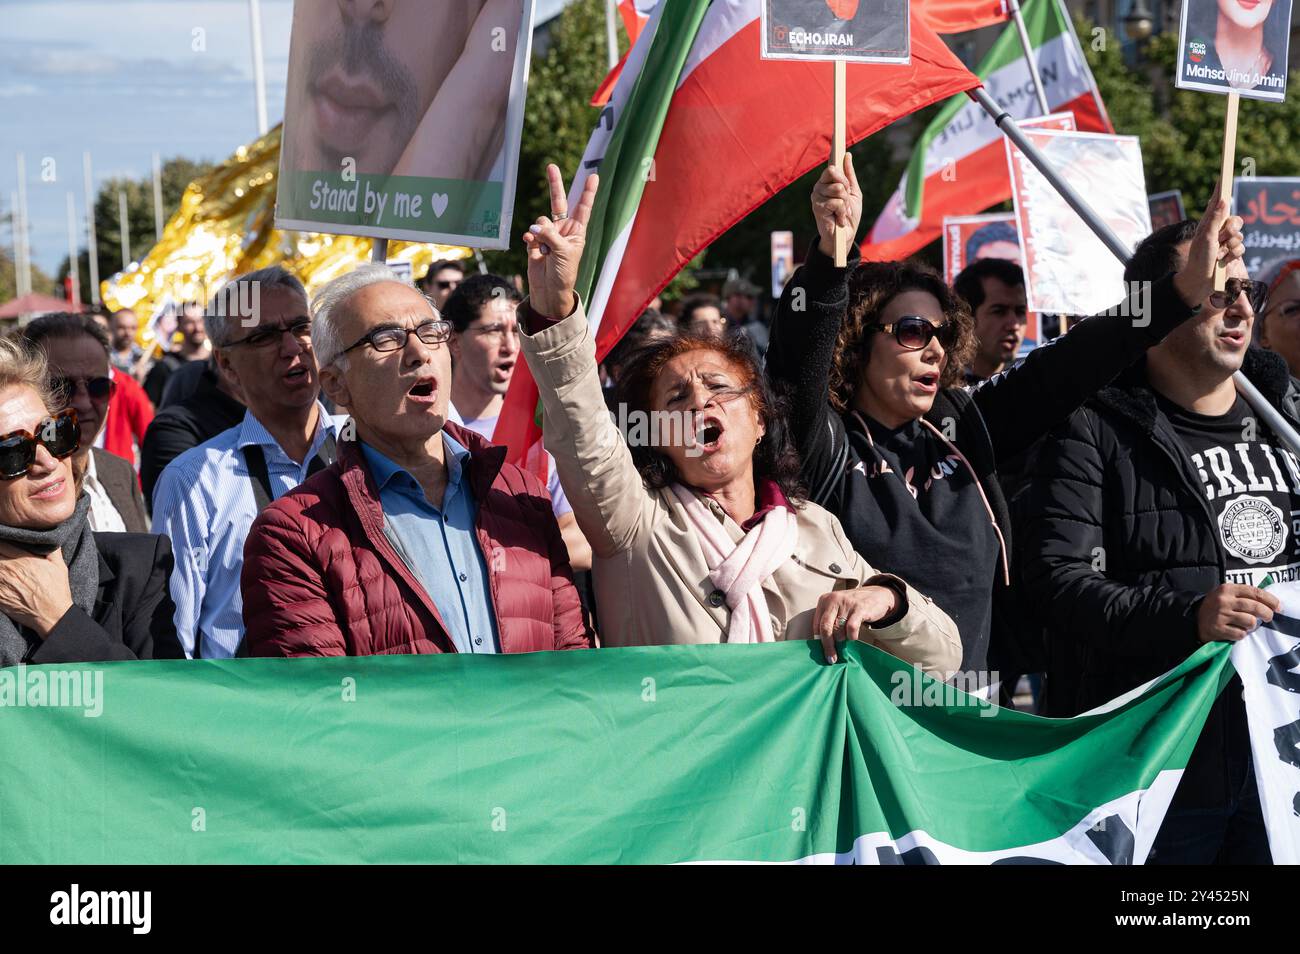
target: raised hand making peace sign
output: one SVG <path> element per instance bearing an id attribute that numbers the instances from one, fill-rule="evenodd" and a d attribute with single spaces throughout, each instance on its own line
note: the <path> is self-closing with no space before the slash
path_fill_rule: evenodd
<path id="1" fill-rule="evenodd" d="M 592 212 L 598 185 L 598 176 L 594 174 L 587 179 L 578 206 L 569 214 L 566 191 L 559 168 L 552 163 L 547 169 L 551 199 L 552 217 L 540 216 L 523 237 L 527 249 L 530 304 L 539 314 L 561 320 L 573 312 L 577 304 L 575 290 L 579 266 L 585 245 L 585 229 Z"/>

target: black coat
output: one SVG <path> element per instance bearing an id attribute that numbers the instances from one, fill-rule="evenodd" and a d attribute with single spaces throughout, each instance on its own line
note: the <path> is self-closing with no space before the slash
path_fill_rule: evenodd
<path id="1" fill-rule="evenodd" d="M 92 448 L 91 452 L 94 457 L 97 477 L 114 507 L 122 518 L 127 533 L 147 533 L 149 529 L 149 519 L 134 468 L 125 460 L 100 448 Z"/>
<path id="2" fill-rule="evenodd" d="M 1199 647 L 1196 615 L 1203 595 L 1224 581 L 1226 562 L 1219 531 L 1206 502 L 1203 484 L 1147 381 L 1143 361 L 1055 430 L 1042 447 L 1033 471 L 1030 512 L 1022 531 L 1020 568 L 1026 595 L 1047 628 L 1048 680 L 1044 702 L 1048 715 L 1067 716 L 1091 709 L 1173 668 Z M 1240 682 L 1234 678 L 1213 707 L 1175 799 L 1176 807 L 1220 807 L 1250 762 Z M 1251 348 L 1242 369 L 1270 403 L 1300 428 L 1300 396 L 1282 359 L 1271 352 Z"/>
<path id="3" fill-rule="evenodd" d="M 168 588 L 173 566 L 173 555 L 168 537 L 135 533 L 93 533 L 99 557 L 99 584 L 91 614 L 75 606 L 70 609 L 25 661 L 34 664 L 165 658 L 183 658 L 174 624 L 175 608 Z"/>
<path id="4" fill-rule="evenodd" d="M 1012 523 L 998 477 L 997 464 L 1022 454 L 1196 311 L 1181 300 L 1170 275 L 1153 285 L 1145 324 L 1126 317 L 1098 316 L 1076 324 L 1067 334 L 1031 352 L 1024 361 L 986 381 L 974 391 L 954 387 L 939 392 L 926 419 L 950 438 L 972 465 L 1005 545 L 1007 563 L 1012 560 Z M 926 592 L 924 554 L 915 555 L 916 566 L 901 564 L 888 539 L 861 539 L 855 531 L 854 507 L 876 507 L 859 443 L 866 441 L 850 418 L 843 418 L 828 405 L 829 376 L 838 336 L 849 305 L 848 268 L 836 268 L 814 243 L 804 263 L 786 285 L 772 325 L 766 370 L 775 387 L 789 396 L 790 428 L 802 461 L 802 475 L 812 499 L 840 517 L 851 544 L 875 566 L 900 575 L 922 592 L 941 601 L 941 594 Z M 992 648 L 966 646 L 964 669 L 1016 668 L 998 644 L 1013 627 L 1004 609 L 1014 603 L 999 569 L 995 586 Z M 953 527 L 954 535 L 970 535 L 969 528 Z M 850 251 L 849 269 L 857 257 L 856 247 Z"/>

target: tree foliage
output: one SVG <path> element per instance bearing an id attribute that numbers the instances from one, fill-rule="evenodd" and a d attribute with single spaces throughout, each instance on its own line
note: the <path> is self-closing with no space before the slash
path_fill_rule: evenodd
<path id="1" fill-rule="evenodd" d="M 1181 189 L 1189 216 L 1200 215 L 1218 179 L 1227 96 L 1173 88 L 1177 54 L 1177 34 L 1171 32 L 1152 37 L 1141 50 L 1142 60 L 1136 66 L 1125 62 L 1118 38 L 1108 32 L 1093 42 L 1084 41 L 1085 53 L 1117 132 L 1140 136 L 1148 193 Z M 1284 104 L 1240 99 L 1236 153 L 1236 175 L 1300 176 L 1300 71 L 1292 71 L 1289 77 L 1290 95 Z M 1094 35 L 1091 23 L 1079 21 L 1080 37 Z"/>
<path id="2" fill-rule="evenodd" d="M 548 47 L 542 55 L 533 57 L 529 79 L 509 250 L 484 253 L 488 267 L 499 274 L 524 274 L 527 265 L 520 236 L 537 217 L 550 213 L 546 163 L 556 163 L 569 183 L 578 166 L 600 111 L 590 105 L 590 99 L 607 72 L 604 9 L 603 0 L 581 0 L 568 6 L 551 27 Z"/>

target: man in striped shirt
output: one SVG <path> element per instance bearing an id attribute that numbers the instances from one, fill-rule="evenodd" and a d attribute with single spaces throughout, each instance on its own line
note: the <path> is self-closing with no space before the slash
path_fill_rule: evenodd
<path id="1" fill-rule="evenodd" d="M 171 582 L 179 641 L 189 657 L 226 658 L 236 655 L 243 637 L 241 585 L 244 543 L 252 522 L 264 506 L 288 492 L 334 459 L 335 440 L 343 419 L 331 419 L 320 402 L 318 370 L 311 343 L 311 320 L 306 292 L 299 280 L 280 267 L 271 267 L 234 279 L 215 296 L 204 317 L 218 365 L 242 390 L 248 409 L 241 423 L 177 457 L 161 474 L 153 494 L 153 532 L 170 536 L 177 561 Z"/>

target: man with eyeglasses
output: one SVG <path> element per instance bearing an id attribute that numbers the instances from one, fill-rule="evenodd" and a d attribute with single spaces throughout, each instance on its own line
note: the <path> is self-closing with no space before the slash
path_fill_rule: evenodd
<path id="1" fill-rule="evenodd" d="M 126 460 L 95 445 L 105 429 L 118 384 L 111 375 L 111 342 L 101 325 L 86 315 L 64 313 L 39 316 L 22 329 L 21 336 L 27 345 L 45 352 L 51 390 L 63 407 L 75 410 L 80 432 L 80 443 L 72 458 L 72 473 L 80 489 L 90 498 L 89 527 L 98 532 L 148 532 L 148 520 L 134 470 Z"/>
<path id="2" fill-rule="evenodd" d="M 1249 279 L 1239 258 L 1227 263 L 1226 290 L 1206 293 L 1196 313 L 1046 438 L 1035 468 L 1020 551 L 1024 588 L 1047 627 L 1046 715 L 1071 716 L 1103 704 L 1176 666 L 1207 642 L 1240 640 L 1278 610 L 1278 600 L 1264 588 L 1269 577 L 1278 582 L 1300 578 L 1300 544 L 1294 528 L 1300 511 L 1300 462 L 1236 390 L 1232 375 L 1239 369 L 1292 425 L 1300 428 L 1300 393 L 1280 356 L 1251 346 L 1251 328 L 1265 304 L 1266 287 Z M 1212 708 L 1147 860 L 1160 864 L 1269 863 L 1270 853 L 1255 784 L 1240 680 L 1234 676 Z M 1212 268 L 1194 220 L 1163 227 L 1141 242 L 1125 270 L 1132 289 L 1172 274 Z"/>
<path id="3" fill-rule="evenodd" d="M 333 461 L 341 419 L 331 419 L 319 400 L 319 375 L 311 341 L 311 320 L 306 292 L 300 282 L 282 267 L 272 267 L 240 276 L 216 294 L 204 315 L 219 370 L 238 387 L 248 408 L 241 423 L 177 457 L 161 474 L 153 494 L 153 531 L 170 536 L 177 561 L 171 582 L 179 641 L 188 657 L 227 658 L 239 653 L 243 632 L 240 580 L 248 531 L 260 511 Z"/>
<path id="4" fill-rule="evenodd" d="M 449 418 L 491 441 L 515 367 L 520 361 L 520 342 L 516 310 L 523 297 L 511 282 L 497 275 L 474 275 L 462 282 L 440 310 L 453 329 L 449 344 L 453 367 Z M 577 524 L 570 505 L 561 486 L 554 463 L 548 454 L 548 493 L 575 571 L 585 571 L 591 568 L 591 551 Z"/>
<path id="5" fill-rule="evenodd" d="M 505 461 L 506 450 L 447 420 L 452 372 L 448 343 L 453 330 L 427 298 L 384 266 L 370 263 L 332 281 L 319 291 L 314 303 L 313 338 L 326 394 L 351 412 L 350 433 L 339 440 L 339 461 L 263 511 L 248 537 L 243 576 L 244 613 L 249 652 L 258 656 L 361 655 L 416 653 L 511 653 L 588 647 L 590 643 L 563 542 L 546 490 L 534 476 Z"/>
<path id="6" fill-rule="evenodd" d="M 428 269 L 420 283 L 420 287 L 426 296 L 430 298 L 436 308 L 441 312 L 448 298 L 458 287 L 465 277 L 464 269 L 460 262 L 453 260 L 442 260 L 433 263 Z"/>

